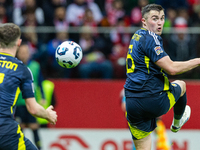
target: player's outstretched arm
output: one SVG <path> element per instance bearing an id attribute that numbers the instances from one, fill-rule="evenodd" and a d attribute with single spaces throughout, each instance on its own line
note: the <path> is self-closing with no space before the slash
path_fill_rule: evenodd
<path id="1" fill-rule="evenodd" d="M 57 119 L 57 115 L 55 111 L 53 110 L 53 106 L 49 106 L 46 110 L 39 104 L 36 101 L 34 97 L 30 98 L 28 98 L 24 101 L 26 101 L 26 106 L 28 110 L 33 116 L 43 118 L 50 122 L 52 124 L 56 124 Z"/>
<path id="2" fill-rule="evenodd" d="M 186 61 L 172 61 L 169 56 L 166 56 L 160 59 L 156 62 L 154 63 L 157 65 L 161 68 L 166 72 L 171 75 L 175 75 L 183 73 L 188 71 L 199 66 L 200 64 L 200 58 L 197 58 Z"/>

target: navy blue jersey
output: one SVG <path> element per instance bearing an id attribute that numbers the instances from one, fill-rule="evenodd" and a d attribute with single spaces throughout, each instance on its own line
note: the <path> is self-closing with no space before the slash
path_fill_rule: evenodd
<path id="1" fill-rule="evenodd" d="M 125 94 L 126 97 L 145 97 L 160 92 L 170 90 L 171 86 L 166 73 L 158 66 L 154 63 L 163 57 L 167 56 L 166 52 L 164 51 L 162 39 L 160 36 L 143 28 L 137 31 L 136 31 L 131 40 L 130 43 L 127 56 L 126 63 L 127 78 L 124 87 L 126 89 Z"/>
<path id="2" fill-rule="evenodd" d="M 8 54 L 2 53 L 0 53 L 0 135 L 17 133 L 18 125 L 14 118 L 15 105 L 20 91 L 22 92 L 23 98 L 27 98 L 34 97 L 33 84 L 33 80 L 32 75 L 29 69 L 20 61 L 12 56 Z"/>

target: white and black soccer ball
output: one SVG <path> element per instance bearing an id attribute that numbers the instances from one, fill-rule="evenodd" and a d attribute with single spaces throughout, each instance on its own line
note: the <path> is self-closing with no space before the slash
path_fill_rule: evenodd
<path id="1" fill-rule="evenodd" d="M 73 68 L 77 66 L 80 62 L 82 58 L 83 55 L 81 47 L 76 43 L 73 41 L 66 41 L 62 43 L 57 47 L 55 54 L 56 61 L 57 61 L 59 65 L 65 68 Z"/>

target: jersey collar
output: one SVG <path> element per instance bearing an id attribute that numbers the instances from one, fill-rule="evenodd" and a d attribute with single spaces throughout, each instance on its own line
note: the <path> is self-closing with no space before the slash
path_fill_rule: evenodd
<path id="1" fill-rule="evenodd" d="M 148 30 L 142 27 L 141 29 L 146 31 Z"/>
<path id="2" fill-rule="evenodd" d="M 0 54 L 10 56 L 14 57 L 13 56 L 13 55 L 6 53 L 4 53 L 0 52 Z"/>

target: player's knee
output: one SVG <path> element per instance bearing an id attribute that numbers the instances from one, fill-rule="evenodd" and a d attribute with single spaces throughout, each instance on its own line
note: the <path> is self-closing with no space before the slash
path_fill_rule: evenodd
<path id="1" fill-rule="evenodd" d="M 186 90 L 186 84 L 183 80 L 182 83 L 182 89 L 181 87 L 182 91 L 181 92 L 181 96 L 183 96 L 185 94 Z"/>
<path id="2" fill-rule="evenodd" d="M 182 80 L 175 80 L 174 83 L 177 83 L 181 88 L 181 97 L 186 91 L 186 83 Z"/>
<path id="3" fill-rule="evenodd" d="M 184 93 L 185 95 L 186 89 L 186 85 L 185 81 L 179 80 L 177 80 L 177 85 L 178 83 L 181 88 L 181 95 L 182 97 Z"/>

